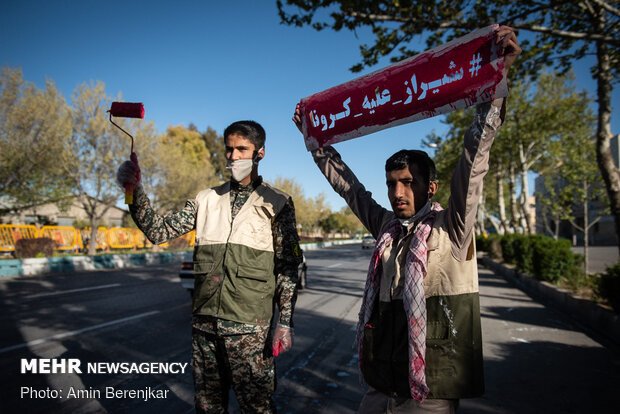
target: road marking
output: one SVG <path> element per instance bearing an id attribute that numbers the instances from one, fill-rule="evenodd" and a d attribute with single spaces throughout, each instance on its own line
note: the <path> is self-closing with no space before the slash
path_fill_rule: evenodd
<path id="1" fill-rule="evenodd" d="M 342 265 L 342 263 L 338 263 L 334 264 L 327 266 L 327 268 L 329 268 L 338 267 Z"/>
<path id="2" fill-rule="evenodd" d="M 85 291 L 101 289 L 122 286 L 118 283 L 113 284 L 103 285 L 98 286 L 68 290 L 54 292 L 35 294 L 23 297 L 26 299 L 29 299 L 39 297 L 58 295 L 68 293 L 81 292 Z"/>
<path id="3" fill-rule="evenodd" d="M 111 321 L 81 329 L 58 334 L 47 337 L 3 348 L 0 348 L 0 353 L 8 352 L 17 349 L 34 346 L 44 343 L 63 338 L 80 334 L 86 332 L 122 323 L 156 314 L 160 312 L 156 310 L 124 318 Z"/>

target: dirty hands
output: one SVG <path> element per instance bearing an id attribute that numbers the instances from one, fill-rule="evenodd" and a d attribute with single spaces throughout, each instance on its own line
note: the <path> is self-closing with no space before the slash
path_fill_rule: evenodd
<path id="1" fill-rule="evenodd" d="M 273 352 L 273 356 L 276 357 L 281 353 L 285 352 L 291 349 L 293 342 L 293 329 L 282 325 L 278 324 L 275 330 L 272 343 Z"/>
<path id="2" fill-rule="evenodd" d="M 500 26 L 496 34 L 496 41 L 499 45 L 499 54 L 504 56 L 504 75 L 506 75 L 510 67 L 521 53 L 522 50 L 518 43 L 516 35 L 513 29 L 508 26 Z"/>

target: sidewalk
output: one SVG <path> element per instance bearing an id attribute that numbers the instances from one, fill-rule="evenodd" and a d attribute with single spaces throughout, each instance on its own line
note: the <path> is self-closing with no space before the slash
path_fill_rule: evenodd
<path id="1" fill-rule="evenodd" d="M 588 300 L 582 298 L 547 282 L 540 281 L 529 275 L 520 273 L 514 269 L 493 260 L 483 255 L 479 260 L 487 267 L 503 277 L 512 284 L 542 303 L 553 307 L 568 315 L 585 329 L 590 331 L 610 341 L 616 345 L 620 346 L 620 314 Z"/>
<path id="2" fill-rule="evenodd" d="M 534 300 L 502 276 L 481 266 L 479 270 L 480 284 L 480 297 L 484 350 L 485 393 L 479 398 L 461 400 L 459 414 L 514 414 L 518 413 L 537 414 L 557 413 L 568 414 L 609 414 L 617 412 L 620 405 L 620 351 L 617 346 L 606 345 L 590 334 L 568 314 Z"/>

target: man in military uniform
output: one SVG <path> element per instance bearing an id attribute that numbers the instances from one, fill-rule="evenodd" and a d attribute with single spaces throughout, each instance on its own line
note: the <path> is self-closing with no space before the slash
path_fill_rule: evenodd
<path id="1" fill-rule="evenodd" d="M 229 390 L 232 385 L 242 412 L 275 412 L 271 397 L 275 389 L 275 369 L 273 356 L 292 347 L 293 312 L 296 299 L 297 268 L 301 260 L 293 202 L 289 196 L 265 183 L 258 174 L 258 164 L 265 154 L 265 130 L 255 121 L 238 121 L 227 127 L 224 133 L 226 148 L 227 168 L 232 174 L 231 180 L 217 187 L 201 191 L 194 199 L 188 200 L 182 210 L 160 215 L 154 211 L 140 182 L 140 172 L 136 156 L 120 165 L 117 176 L 120 185 L 135 185 L 134 204 L 129 206 L 132 218 L 153 244 L 163 243 L 195 229 L 194 268 L 195 278 L 192 325 L 192 361 L 194 377 L 196 412 L 227 412 Z M 272 337 L 270 330 L 275 303 L 279 306 L 278 322 Z"/>

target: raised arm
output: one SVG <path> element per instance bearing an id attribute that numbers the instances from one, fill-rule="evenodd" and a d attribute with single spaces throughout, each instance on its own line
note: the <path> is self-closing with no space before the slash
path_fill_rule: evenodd
<path id="1" fill-rule="evenodd" d="M 373 236 L 377 238 L 383 226 L 394 217 L 393 213 L 379 205 L 372 197 L 371 192 L 367 191 L 347 165 L 343 162 L 339 153 L 332 146 L 327 146 L 311 152 L 315 162 L 332 187 L 345 201 L 354 213 Z"/>
<path id="2" fill-rule="evenodd" d="M 343 162 L 339 153 L 332 146 L 328 146 L 312 151 L 312 155 L 315 162 L 332 187 L 345 201 L 354 213 L 373 236 L 377 238 L 383 225 L 393 218 L 393 213 L 379 205 L 372 197 L 371 193 L 367 191 L 347 165 Z M 301 119 L 300 104 L 296 106 L 292 120 L 301 132 Z"/>
<path id="3" fill-rule="evenodd" d="M 188 200 L 182 210 L 178 211 L 172 211 L 165 215 L 160 215 L 151 207 L 150 202 L 140 182 L 141 178 L 140 170 L 137 158 L 132 154 L 132 161 L 125 161 L 119 168 L 117 174 L 117 181 L 122 188 L 129 184 L 134 189 L 133 198 L 133 204 L 129 204 L 129 210 L 134 221 L 139 228 L 153 244 L 159 244 L 164 243 L 189 232 L 195 228 L 196 215 L 197 209 L 195 200 Z"/>
<path id="4" fill-rule="evenodd" d="M 464 138 L 463 152 L 451 180 L 451 191 L 448 220 L 453 255 L 460 260 L 464 260 L 473 236 L 473 232 L 479 200 L 483 187 L 483 179 L 489 168 L 489 154 L 494 138 L 504 119 L 506 110 L 505 99 L 496 99 L 490 102 L 478 106 L 472 124 L 466 132 Z M 504 54 L 504 77 L 509 69 L 521 52 L 514 30 L 507 26 L 501 26 L 496 34 L 496 42 L 500 43 L 500 54 Z"/>

